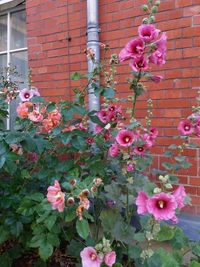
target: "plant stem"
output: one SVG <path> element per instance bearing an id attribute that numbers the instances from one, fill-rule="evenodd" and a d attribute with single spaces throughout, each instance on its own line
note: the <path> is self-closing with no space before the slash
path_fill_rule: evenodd
<path id="1" fill-rule="evenodd" d="M 138 84 L 140 80 L 141 76 L 141 69 L 138 74 L 137 80 L 136 83 L 134 90 L 134 97 L 133 102 L 132 113 L 132 117 L 133 119 L 135 115 L 135 111 L 136 105 L 138 94 L 137 90 Z"/>

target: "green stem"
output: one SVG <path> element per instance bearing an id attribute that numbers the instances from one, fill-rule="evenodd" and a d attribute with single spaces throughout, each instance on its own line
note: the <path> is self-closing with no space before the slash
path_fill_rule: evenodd
<path id="1" fill-rule="evenodd" d="M 133 119 L 135 115 L 135 111 L 137 99 L 138 96 L 137 91 L 138 84 L 141 78 L 141 69 L 138 74 L 138 75 L 136 83 L 134 90 L 134 97 L 133 102 L 132 113 L 132 117 Z"/>

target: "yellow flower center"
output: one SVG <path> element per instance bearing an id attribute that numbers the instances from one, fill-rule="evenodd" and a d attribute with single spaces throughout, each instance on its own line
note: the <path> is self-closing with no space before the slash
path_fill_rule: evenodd
<path id="1" fill-rule="evenodd" d="M 159 202 L 158 200 L 158 204 L 161 209 L 165 208 L 164 207 L 164 201 L 160 200 Z"/>

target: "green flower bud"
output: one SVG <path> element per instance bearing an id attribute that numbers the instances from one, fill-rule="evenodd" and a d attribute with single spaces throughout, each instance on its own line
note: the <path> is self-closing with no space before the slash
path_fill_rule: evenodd
<path id="1" fill-rule="evenodd" d="M 152 4 L 153 2 L 153 0 L 148 0 L 148 2 Z"/>
<path id="2" fill-rule="evenodd" d="M 150 16 L 149 22 L 151 23 L 155 22 L 155 16 Z"/>
<path id="3" fill-rule="evenodd" d="M 158 9 L 158 7 L 157 6 L 153 6 L 151 10 L 151 13 L 157 13 Z"/>
<path id="4" fill-rule="evenodd" d="M 170 183 L 166 183 L 168 184 L 165 184 L 165 187 L 168 189 L 172 189 L 173 188 L 171 184 Z"/>
<path id="5" fill-rule="evenodd" d="M 161 2 L 159 1 L 161 0 L 157 0 L 155 3 L 156 6 L 159 6 Z"/>
<path id="6" fill-rule="evenodd" d="M 162 190 L 160 188 L 156 187 L 157 188 L 154 188 L 153 192 L 156 194 L 161 192 Z"/>
<path id="7" fill-rule="evenodd" d="M 148 6 L 146 5 L 142 5 L 142 10 L 144 11 L 148 11 Z"/>
<path id="8" fill-rule="evenodd" d="M 144 24 L 148 24 L 149 22 L 148 18 L 144 18 L 142 22 Z"/>

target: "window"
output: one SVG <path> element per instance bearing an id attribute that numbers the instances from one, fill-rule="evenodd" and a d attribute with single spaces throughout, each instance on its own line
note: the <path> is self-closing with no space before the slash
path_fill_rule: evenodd
<path id="1" fill-rule="evenodd" d="M 26 27 L 26 14 L 24 9 L 17 7 L 17 8 L 2 12 L 0 15 L 0 68 L 3 68 L 7 66 L 16 66 L 19 74 L 19 87 L 26 87 L 27 85 L 28 69 L 27 50 Z M 8 129 L 10 124 L 12 125 L 12 116 L 14 119 L 16 104 L 13 104 L 10 108 L 10 120 L 7 124 Z M 7 1 L 3 0 L 3 4 Z M 0 3 L 1 5 L 1 0 Z"/>

